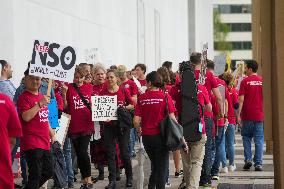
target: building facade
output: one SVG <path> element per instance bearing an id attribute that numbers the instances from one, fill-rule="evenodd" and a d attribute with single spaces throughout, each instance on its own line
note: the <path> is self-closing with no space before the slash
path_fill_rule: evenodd
<path id="1" fill-rule="evenodd" d="M 230 53 L 230 56 L 233 66 L 237 60 L 245 60 L 252 59 L 252 4 L 251 0 L 214 0 L 214 11 L 217 11 L 220 15 L 221 22 L 227 24 L 229 28 L 229 32 L 226 41 L 231 44 L 232 50 Z M 221 53 L 217 46 L 218 41 L 214 41 L 214 49 L 215 55 L 219 55 Z"/>
<path id="2" fill-rule="evenodd" d="M 60 1 L 54 0 L 39 1 L 35 0 L 0 0 L 0 22 L 2 26 L 0 34 L 0 58 L 5 59 L 12 63 L 14 74 L 13 80 L 17 84 L 19 83 L 27 66 L 27 62 L 31 60 L 34 39 L 43 40 L 76 47 L 78 51 L 78 59 L 77 63 L 85 62 L 84 55 L 85 50 L 94 48 L 98 49 L 98 53 L 99 61 L 106 66 L 124 64 L 129 69 L 133 68 L 136 63 L 146 63 L 148 72 L 161 66 L 162 62 L 167 60 L 173 62 L 175 71 L 178 67 L 178 63 L 189 59 L 189 51 L 200 50 L 203 42 L 209 42 L 209 56 L 213 57 L 213 26 L 211 21 L 213 14 L 212 6 L 213 6 L 212 0 L 107 0 L 64 0 Z M 206 16 L 200 14 L 206 11 Z"/>

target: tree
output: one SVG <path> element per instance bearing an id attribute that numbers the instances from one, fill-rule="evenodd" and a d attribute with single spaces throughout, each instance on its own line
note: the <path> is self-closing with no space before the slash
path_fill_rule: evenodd
<path id="1" fill-rule="evenodd" d="M 220 51 L 224 52 L 225 53 L 232 51 L 232 44 L 231 42 L 227 42 L 226 39 L 230 31 L 230 27 L 226 24 L 221 22 L 220 14 L 219 11 L 215 10 L 214 11 L 213 15 L 214 29 L 214 49 Z"/>

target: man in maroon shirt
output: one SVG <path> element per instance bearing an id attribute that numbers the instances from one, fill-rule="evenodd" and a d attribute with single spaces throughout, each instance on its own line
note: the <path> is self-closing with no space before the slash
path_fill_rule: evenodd
<path id="1" fill-rule="evenodd" d="M 213 140 L 212 131 L 214 125 L 213 120 L 213 116 L 212 111 L 205 110 L 204 117 L 205 115 L 205 123 L 207 139 L 205 146 L 205 154 L 203 162 L 201 176 L 200 180 L 200 184 L 201 186 L 205 186 L 210 185 L 211 179 L 211 174 L 212 158 L 213 154 L 212 153 Z M 222 97 L 219 91 L 217 82 L 213 74 L 207 70 L 206 73 L 205 77 L 206 77 L 204 86 L 205 86 L 207 90 L 209 95 L 210 95 L 212 91 L 213 93 L 216 97 L 220 110 L 219 117 L 223 117 Z M 199 77 L 200 77 L 201 63 L 201 53 L 196 52 L 191 54 L 190 60 L 195 66 L 195 73 L 196 81 L 198 82 Z M 211 102 L 211 98 L 210 96 L 210 100 Z"/>
<path id="2" fill-rule="evenodd" d="M 253 137 L 255 144 L 255 155 L 253 159 L 254 163 L 255 171 L 262 171 L 262 162 L 263 154 L 264 136 L 263 121 L 264 117 L 263 108 L 262 80 L 262 77 L 258 76 L 257 73 L 258 67 L 258 63 L 254 60 L 248 60 L 245 64 L 245 70 L 248 76 L 241 82 L 239 94 L 239 103 L 238 118 L 238 122 L 242 121 L 242 126 L 241 133 L 243 140 L 245 163 L 243 170 L 249 170 L 252 165 L 252 160 L 251 141 Z"/>
<path id="3" fill-rule="evenodd" d="M 0 165 L 0 189 L 13 189 L 14 187 L 12 169 L 11 161 L 12 163 L 11 154 L 11 150 L 14 146 L 16 142 L 16 137 L 21 137 L 22 133 L 21 127 L 18 115 L 16 111 L 16 109 L 13 103 L 9 98 L 9 97 L 5 95 L 0 93 L 0 110 L 1 114 L 0 119 L 0 132 L 1 142 Z"/>

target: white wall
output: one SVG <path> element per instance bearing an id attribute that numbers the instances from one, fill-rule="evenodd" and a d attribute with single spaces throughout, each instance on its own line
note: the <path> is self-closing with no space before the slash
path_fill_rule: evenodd
<path id="1" fill-rule="evenodd" d="M 0 36 L 0 58 L 8 59 L 12 64 L 14 71 L 14 82 L 18 84 L 31 57 L 33 41 L 39 39 L 60 43 L 77 47 L 80 53 L 78 63 L 83 60 L 82 52 L 87 48 L 98 48 L 101 54 L 102 62 L 108 66 L 112 64 L 124 64 L 130 69 L 138 62 L 137 51 L 137 0 L 60 0 L 48 0 L 44 1 L 32 0 L 0 0 L 0 16 L 1 26 L 7 26 L 1 29 Z M 144 0 L 145 14 L 145 61 L 149 71 L 157 68 L 159 64 L 155 63 L 155 52 L 157 45 L 160 45 L 161 62 L 169 60 L 175 63 L 188 59 L 188 13 L 187 0 Z M 154 13 L 155 9 L 159 14 L 160 22 L 160 44 L 156 44 L 155 36 Z"/>
<path id="2" fill-rule="evenodd" d="M 213 59 L 214 55 L 213 36 L 213 1 L 211 0 L 189 0 L 189 47 L 191 51 L 201 51 L 202 49 L 202 44 L 208 42 L 208 58 Z"/>

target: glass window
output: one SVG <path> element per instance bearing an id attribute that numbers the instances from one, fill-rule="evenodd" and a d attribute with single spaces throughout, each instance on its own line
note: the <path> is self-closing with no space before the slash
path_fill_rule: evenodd
<path id="1" fill-rule="evenodd" d="M 252 13 L 252 8 L 250 4 L 245 4 L 241 5 L 219 5 L 219 9 L 218 7 L 220 13 L 227 14 L 234 13 L 232 14 L 237 13 Z"/>

